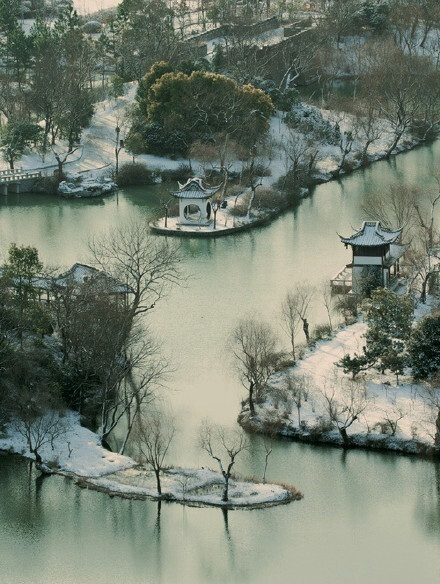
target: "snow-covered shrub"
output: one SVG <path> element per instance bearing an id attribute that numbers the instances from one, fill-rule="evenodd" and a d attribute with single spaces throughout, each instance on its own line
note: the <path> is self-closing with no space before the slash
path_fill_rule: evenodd
<path id="1" fill-rule="evenodd" d="M 116 178 L 116 182 L 119 187 L 125 186 L 144 185 L 150 185 L 155 183 L 155 178 L 153 172 L 146 167 L 146 165 L 139 163 L 127 163 L 122 165 Z"/>
<path id="2" fill-rule="evenodd" d="M 283 93 L 272 80 L 264 79 L 258 77 L 252 80 L 252 85 L 268 94 L 277 109 L 283 112 L 287 112 L 291 110 L 293 106 L 298 105 L 300 101 L 300 95 L 297 89 L 292 88 L 286 89 Z"/>
<path id="3" fill-rule="evenodd" d="M 101 32 L 102 28 L 102 24 L 98 21 L 87 21 L 89 22 L 85 22 L 82 26 L 82 29 L 85 33 L 90 34 L 95 34 Z"/>
<path id="4" fill-rule="evenodd" d="M 321 111 L 317 108 L 307 104 L 301 103 L 294 106 L 290 112 L 286 116 L 286 122 L 306 135 L 313 138 L 318 141 L 325 142 L 332 145 L 338 145 L 341 138 L 341 133 L 338 125 L 334 124 L 324 119 Z"/>

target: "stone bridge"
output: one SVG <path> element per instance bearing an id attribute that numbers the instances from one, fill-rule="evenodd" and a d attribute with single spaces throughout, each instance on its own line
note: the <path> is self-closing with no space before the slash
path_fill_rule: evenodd
<path id="1" fill-rule="evenodd" d="M 36 180 L 41 178 L 41 171 L 24 171 L 21 169 L 9 169 L 5 170 L 0 170 L 0 195 L 6 195 L 10 192 L 18 193 L 25 192 L 30 192 L 32 189 Z"/>

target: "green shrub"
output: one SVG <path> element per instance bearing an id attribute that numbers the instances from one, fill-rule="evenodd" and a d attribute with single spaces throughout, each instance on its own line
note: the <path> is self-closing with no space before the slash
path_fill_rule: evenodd
<path id="1" fill-rule="evenodd" d="M 39 192 L 52 195 L 56 195 L 58 192 L 58 188 L 60 181 L 58 176 L 53 176 L 49 177 L 43 177 L 38 180 L 34 188 L 36 192 Z"/>
<path id="2" fill-rule="evenodd" d="M 413 371 L 413 375 L 416 380 L 429 378 L 437 373 L 440 369 L 440 313 L 436 313 L 424 317 L 414 328 L 411 333 L 408 350 L 410 363 Z"/>
<path id="3" fill-rule="evenodd" d="M 319 340 L 328 339 L 332 338 L 333 334 L 333 333 L 332 329 L 328 323 L 326 324 L 322 324 L 315 327 L 313 334 L 313 338 L 318 341 Z"/>
<path id="4" fill-rule="evenodd" d="M 143 164 L 139 163 L 129 163 L 122 165 L 116 178 L 116 181 L 119 187 L 141 185 L 150 185 L 155 183 L 155 178 L 154 173 Z"/>
<path id="5" fill-rule="evenodd" d="M 324 434 L 333 430 L 334 430 L 334 425 L 330 420 L 321 416 L 316 419 L 316 424 L 310 428 L 310 433 L 314 439 L 318 438 Z"/>
<path id="6" fill-rule="evenodd" d="M 161 175 L 162 182 L 185 182 L 194 175 L 192 169 L 188 164 L 180 163 L 177 169 L 162 170 Z"/>
<path id="7" fill-rule="evenodd" d="M 286 196 L 277 191 L 270 188 L 263 188 L 261 187 L 256 190 L 255 199 L 253 205 L 254 208 L 258 208 L 266 210 L 276 210 L 284 208 L 287 204 L 287 200 Z"/>
<path id="8" fill-rule="evenodd" d="M 113 75 L 110 80 L 111 84 L 111 93 L 114 98 L 119 97 L 124 95 L 124 79 L 117 75 Z"/>

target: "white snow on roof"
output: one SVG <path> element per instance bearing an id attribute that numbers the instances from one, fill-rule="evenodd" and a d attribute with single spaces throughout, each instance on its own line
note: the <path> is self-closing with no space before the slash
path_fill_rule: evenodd
<path id="1" fill-rule="evenodd" d="M 197 177 L 189 178 L 185 184 L 178 183 L 179 185 L 179 190 L 172 193 L 176 198 L 199 199 L 208 198 L 214 194 L 214 193 L 220 189 L 220 185 L 214 187 L 210 187 L 203 185 L 202 179 Z"/>
<path id="2" fill-rule="evenodd" d="M 346 244 L 360 246 L 381 246 L 381 245 L 394 243 L 402 232 L 402 228 L 392 231 L 382 227 L 380 221 L 364 221 L 361 229 L 359 230 L 350 237 L 346 238 L 339 236 L 342 242 Z"/>

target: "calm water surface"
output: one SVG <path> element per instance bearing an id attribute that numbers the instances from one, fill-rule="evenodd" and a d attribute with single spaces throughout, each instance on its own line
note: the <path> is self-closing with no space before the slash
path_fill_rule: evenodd
<path id="1" fill-rule="evenodd" d="M 343 453 L 333 449 L 278 442 L 270 459 L 268 478 L 292 482 L 306 494 L 303 502 L 265 510 L 230 512 L 226 518 L 219 510 L 185 508 L 164 503 L 159 511 L 156 503 L 111 499 L 99 493 L 81 490 L 64 478 L 54 476 L 39 484 L 28 463 L 13 457 L 0 456 L 0 583 L 67 583 L 209 583 L 214 582 L 254 583 L 303 581 L 311 583 L 440 583 L 440 472 L 437 464 L 396 456 L 358 452 Z M 176 370 L 166 395 L 178 416 L 181 433 L 170 458 L 182 465 L 201 465 L 209 463 L 194 445 L 198 426 L 205 416 L 227 425 L 234 424 L 243 392 L 229 364 L 228 337 L 236 319 L 250 312 L 277 323 L 278 306 L 289 287 L 302 280 L 318 283 L 333 276 L 348 259 L 348 253 L 340 243 L 336 233 L 348 233 L 362 221 L 361 202 L 370 189 L 385 190 L 392 180 L 408 181 L 429 186 L 428 173 L 440 156 L 440 144 L 417 150 L 335 182 L 319 186 L 312 197 L 268 227 L 232 237 L 215 240 L 182 240 L 187 271 L 193 275 L 184 288 L 176 288 L 149 318 Z M 87 261 L 86 238 L 135 217 L 145 217 L 157 205 L 158 189 L 130 189 L 102 202 L 64 201 L 40 195 L 11 195 L 0 200 L 0 250 L 12 241 L 36 245 L 45 261 L 64 267 L 76 261 Z M 262 476 L 263 457 L 260 439 L 254 436 L 252 452 L 239 465 L 243 473 Z M 317 303 L 314 308 L 315 323 L 325 318 Z"/>

